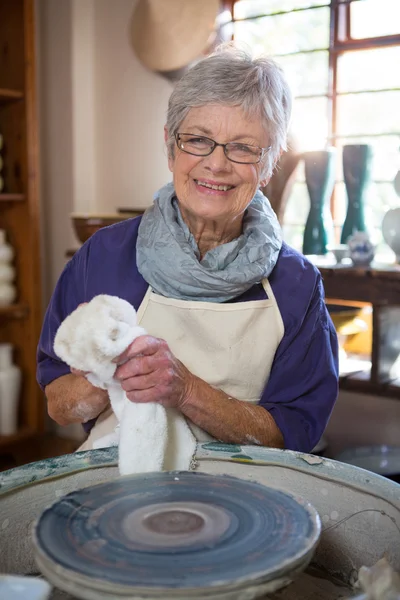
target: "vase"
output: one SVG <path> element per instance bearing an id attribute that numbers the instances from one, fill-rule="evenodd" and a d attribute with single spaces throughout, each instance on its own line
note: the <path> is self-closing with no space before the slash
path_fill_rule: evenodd
<path id="1" fill-rule="evenodd" d="M 348 238 L 347 242 L 349 249 L 350 258 L 354 266 L 363 267 L 368 267 L 374 259 L 375 251 L 375 247 L 370 240 L 368 235 L 366 232 L 356 231 L 353 235 Z"/>
<path id="2" fill-rule="evenodd" d="M 385 241 L 395 254 L 397 263 L 400 263 L 400 208 L 396 208 L 394 209 L 388 210 L 384 216 L 382 223 L 382 231 L 383 237 Z"/>
<path id="3" fill-rule="evenodd" d="M 14 251 L 11 245 L 7 243 L 5 230 L 0 229 L 0 307 L 8 306 L 13 303 L 17 295 L 15 286 L 14 286 L 13 281 L 15 277 L 15 268 L 11 265 L 14 255 Z"/>
<path id="4" fill-rule="evenodd" d="M 332 147 L 324 150 L 309 152 L 304 153 L 305 171 L 305 176 L 307 188 L 310 199 L 310 208 L 305 227 L 303 241 L 303 253 L 308 254 L 323 255 L 327 253 L 327 245 L 332 243 L 333 239 L 333 222 L 330 207 L 330 200 L 334 186 L 335 178 L 336 149 Z"/>
<path id="5" fill-rule="evenodd" d="M 370 145 L 366 144 L 350 144 L 343 146 L 343 174 L 347 197 L 347 208 L 346 215 L 341 234 L 341 243 L 347 243 L 348 238 L 352 236 L 356 231 L 367 232 L 365 221 L 365 192 L 370 182 L 370 177 L 372 158 L 372 149 Z"/>
<path id="6" fill-rule="evenodd" d="M 17 431 L 18 423 L 18 413 L 19 399 L 21 384 L 21 370 L 13 362 L 13 345 L 3 342 L 0 346 L 0 435 L 12 435 Z"/>

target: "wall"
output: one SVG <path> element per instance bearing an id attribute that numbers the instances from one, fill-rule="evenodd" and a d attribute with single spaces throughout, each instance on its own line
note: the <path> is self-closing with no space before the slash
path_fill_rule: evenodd
<path id="1" fill-rule="evenodd" d="M 163 130 L 168 99 L 173 85 L 162 77 L 146 70 L 137 60 L 131 47 L 129 34 L 135 0 L 61 0 L 37 0 L 37 8 L 39 95 L 41 142 L 42 211 L 45 216 L 43 226 L 44 274 L 44 298 L 46 303 L 65 263 L 65 251 L 78 245 L 70 224 L 69 213 L 74 212 L 91 212 L 114 213 L 118 207 L 146 207 L 151 203 L 154 192 L 170 178 L 163 141 Z"/>

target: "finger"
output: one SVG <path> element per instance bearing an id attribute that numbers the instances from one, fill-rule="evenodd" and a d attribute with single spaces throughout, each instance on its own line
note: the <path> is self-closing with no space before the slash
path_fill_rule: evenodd
<path id="1" fill-rule="evenodd" d="M 145 390 L 153 388 L 159 384 L 159 376 L 158 372 L 152 372 L 152 373 L 144 375 L 135 376 L 121 381 L 121 385 L 122 389 L 126 392 L 132 392 Z"/>
<path id="2" fill-rule="evenodd" d="M 156 402 L 162 404 L 159 399 L 163 398 L 163 389 L 159 386 L 155 386 L 155 387 L 143 390 L 137 390 L 125 393 L 127 397 L 131 402 L 138 403 L 145 403 Z"/>
<path id="3" fill-rule="evenodd" d="M 169 367 L 168 357 L 155 354 L 150 356 L 140 356 L 128 359 L 126 362 L 118 367 L 115 373 L 115 378 L 120 381 L 132 377 L 149 374 L 154 371 Z"/>
<path id="4" fill-rule="evenodd" d="M 144 355 L 148 356 L 154 354 L 164 347 L 168 347 L 165 341 L 148 335 L 143 335 L 145 336 L 140 336 L 133 341 L 124 352 L 114 359 L 114 362 L 121 363 L 126 362 L 128 359 L 136 357 L 140 355 Z"/>

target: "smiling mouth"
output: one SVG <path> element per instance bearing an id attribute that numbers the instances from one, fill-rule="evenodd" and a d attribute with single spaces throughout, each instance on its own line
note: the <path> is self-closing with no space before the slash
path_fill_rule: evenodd
<path id="1" fill-rule="evenodd" d="M 194 179 L 195 183 L 199 186 L 218 191 L 228 191 L 234 188 L 236 186 L 224 184 L 219 185 L 215 184 L 209 184 L 209 183 Z"/>

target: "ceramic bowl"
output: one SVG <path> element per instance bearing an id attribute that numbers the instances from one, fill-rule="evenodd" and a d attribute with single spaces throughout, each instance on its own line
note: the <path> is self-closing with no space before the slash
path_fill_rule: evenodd
<path id="1" fill-rule="evenodd" d="M 328 245 L 327 248 L 328 252 L 332 253 L 333 254 L 335 258 L 337 263 L 339 264 L 341 263 L 343 259 L 347 258 L 349 255 L 349 249 L 347 245 L 348 244 L 340 244 L 336 245 Z"/>
<path id="2" fill-rule="evenodd" d="M 383 445 L 374 445 L 372 446 L 362 446 L 348 449 L 335 456 L 335 460 L 363 468 L 388 478 L 394 481 L 400 482 L 400 447 Z"/>
<path id="3" fill-rule="evenodd" d="M 143 213 L 136 211 L 129 212 L 131 213 L 118 214 L 74 213 L 70 214 L 73 225 L 74 231 L 79 241 L 83 243 L 89 239 L 95 232 L 102 228 L 125 220 L 129 218 L 135 217 Z"/>

